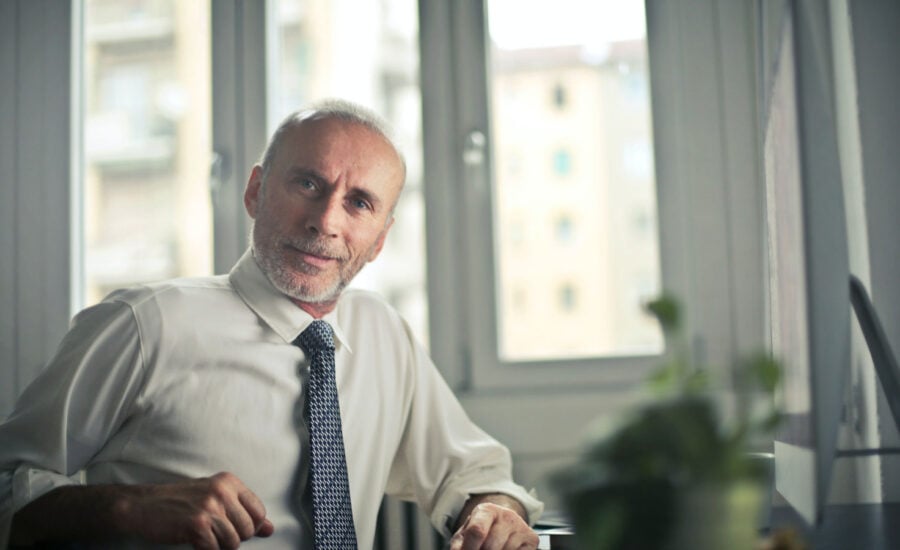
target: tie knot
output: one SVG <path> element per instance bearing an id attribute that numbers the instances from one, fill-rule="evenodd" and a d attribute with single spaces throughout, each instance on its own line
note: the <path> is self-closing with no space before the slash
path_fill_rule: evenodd
<path id="1" fill-rule="evenodd" d="M 333 336 L 333 332 L 330 326 L 327 322 L 320 320 L 315 320 L 301 333 L 296 342 L 304 351 L 308 356 L 318 351 L 329 350 L 333 350 L 335 346 Z"/>

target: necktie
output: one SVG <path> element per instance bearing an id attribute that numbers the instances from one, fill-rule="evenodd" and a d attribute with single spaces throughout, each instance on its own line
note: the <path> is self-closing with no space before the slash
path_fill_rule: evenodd
<path id="1" fill-rule="evenodd" d="M 303 349 L 310 362 L 310 371 L 307 398 L 309 409 L 310 454 L 310 473 L 312 489 L 314 536 L 316 550 L 349 549 L 357 548 L 351 505 L 339 406 L 335 375 L 334 344 L 332 330 L 326 321 L 316 320 L 300 334 L 295 343 Z"/>

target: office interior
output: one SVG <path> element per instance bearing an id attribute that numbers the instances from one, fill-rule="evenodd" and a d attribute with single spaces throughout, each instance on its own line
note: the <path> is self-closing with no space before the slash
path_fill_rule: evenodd
<path id="1" fill-rule="evenodd" d="M 547 476 L 574 460 L 585 440 L 605 423 L 648 399 L 645 381 L 663 355 L 661 336 L 639 306 L 665 288 L 683 302 L 689 351 L 714 371 L 715 388 L 727 403 L 736 383 L 729 368 L 735 358 L 770 346 L 763 134 L 765 124 L 767 56 L 786 0 L 637 0 L 644 33 L 574 46 L 564 38 L 503 49 L 502 36 L 514 43 L 516 25 L 568 22 L 571 28 L 613 28 L 600 10 L 590 18 L 576 17 L 579 2 L 529 2 L 504 10 L 486 0 L 397 2 L 236 0 L 50 1 L 8 0 L 0 9 L 0 265 L 0 418 L 9 414 L 18 395 L 52 355 L 74 314 L 119 285 L 188 274 L 225 273 L 246 248 L 249 223 L 241 200 L 245 179 L 279 117 L 322 94 L 359 98 L 392 120 L 409 148 L 410 177 L 391 237 L 398 245 L 360 278 L 374 289 L 389 279 L 388 295 L 420 330 L 438 367 L 473 419 L 511 449 L 517 481 L 538 491 L 553 509 L 560 500 Z M 833 89 L 852 271 L 867 287 L 893 349 L 900 347 L 900 180 L 900 36 L 900 3 L 888 0 L 826 0 L 828 42 L 820 45 L 833 62 Z M 859 331 L 855 329 L 839 442 L 843 448 L 898 447 L 900 443 Z M 890 502 L 900 500 L 900 463 L 889 455 L 835 462 L 829 502 Z M 608 135 L 575 124 L 616 121 L 626 133 L 634 123 L 650 135 L 599 153 Z M 529 348 L 537 333 L 517 329 L 559 316 L 559 336 L 545 348 Z M 610 185 L 587 192 L 572 182 L 593 166 L 591 154 L 613 159 L 597 171 Z M 198 81 L 205 108 L 166 77 L 161 85 L 152 75 L 166 71 Z M 347 79 L 368 63 L 384 67 L 362 89 Z M 321 86 L 302 87 L 316 66 L 338 66 Z M 153 61 L 153 54 L 183 44 L 189 48 L 173 61 Z M 301 57 L 286 69 L 270 53 L 280 47 Z M 618 119 L 630 100 L 647 107 L 636 119 Z M 84 77 L 105 61 L 119 68 L 112 76 Z M 599 263 L 611 271 L 581 277 L 579 269 Z M 620 173 L 635 178 L 629 191 L 612 178 Z M 578 103 L 588 90 L 608 104 Z M 620 319 L 595 315 L 606 308 L 626 311 Z M 198 228 L 199 238 L 173 236 L 184 227 Z M 149 99 L 133 100 L 134 87 L 150 89 Z M 615 336 L 617 330 L 632 324 L 639 336 Z M 194 171 L 186 176 L 177 170 L 194 157 Z M 535 144 L 514 145 L 521 135 L 538 137 Z M 136 135 L 144 140 L 126 148 L 119 141 Z M 128 173 L 135 166 L 152 176 L 143 180 Z M 128 64 L 154 66 L 147 77 Z M 163 115 L 135 115 L 134 111 L 152 107 Z M 140 188 L 138 200 L 128 199 L 127 187 Z M 583 156 L 579 147 L 589 138 L 595 145 Z M 565 120 L 566 107 L 585 109 Z M 422 541 L 432 536 L 418 519 Z M 634 272 L 614 271 L 632 260 Z M 544 49 L 531 61 L 520 54 Z M 638 236 L 622 243 L 629 226 Z M 103 16 L 126 23 L 103 25 Z M 544 276 L 543 263 L 559 268 Z M 511 148 L 501 152 L 501 134 Z M 100 236 L 106 223 L 114 235 Z"/>

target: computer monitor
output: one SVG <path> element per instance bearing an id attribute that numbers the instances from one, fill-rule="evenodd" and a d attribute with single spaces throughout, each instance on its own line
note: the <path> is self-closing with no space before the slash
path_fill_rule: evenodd
<path id="1" fill-rule="evenodd" d="M 769 261 L 769 284 L 772 349 L 785 365 L 784 401 L 787 419 L 775 442 L 776 489 L 809 523 L 818 523 L 828 494 L 842 406 L 843 388 L 849 374 L 850 352 L 850 312 L 848 247 L 834 108 L 827 2 L 795 0 L 779 4 L 780 17 L 767 16 L 766 21 L 776 21 L 778 38 L 770 73 L 766 66 L 767 102 L 765 113 L 764 153 Z"/>

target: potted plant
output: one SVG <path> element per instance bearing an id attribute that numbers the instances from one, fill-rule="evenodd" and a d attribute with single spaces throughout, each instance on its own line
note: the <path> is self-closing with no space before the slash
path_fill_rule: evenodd
<path id="1" fill-rule="evenodd" d="M 709 391 L 709 370 L 690 362 L 680 330 L 680 314 L 677 302 L 667 295 L 646 305 L 662 326 L 668 347 L 665 362 L 649 381 L 658 397 L 625 415 L 619 423 L 589 443 L 578 463 L 557 474 L 554 479 L 575 527 L 577 547 L 594 550 L 677 549 L 710 550 L 755 548 L 758 517 L 770 466 L 748 454 L 751 441 L 771 434 L 781 418 L 774 397 L 782 373 L 778 362 L 764 353 L 743 360 L 736 366 L 738 414 L 732 422 L 722 422 L 718 404 Z M 762 401 L 762 411 L 753 409 Z"/>

